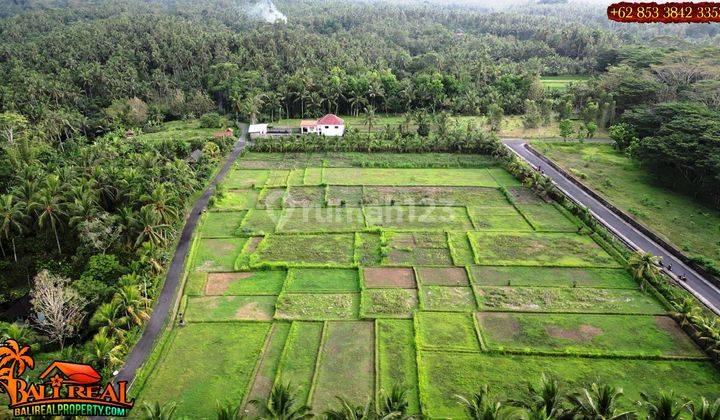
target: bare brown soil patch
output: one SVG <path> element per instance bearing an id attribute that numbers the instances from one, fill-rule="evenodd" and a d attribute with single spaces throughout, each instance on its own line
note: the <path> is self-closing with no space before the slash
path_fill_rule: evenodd
<path id="1" fill-rule="evenodd" d="M 507 190 L 513 200 L 519 204 L 541 204 L 545 201 L 534 192 L 530 189 L 526 187 L 508 187 Z"/>
<path id="2" fill-rule="evenodd" d="M 469 282 L 466 270 L 461 267 L 419 267 L 418 272 L 419 278 L 421 283 L 431 285 L 468 286 Z"/>
<path id="3" fill-rule="evenodd" d="M 209 296 L 218 295 L 223 295 L 228 289 L 233 282 L 251 277 L 254 273 L 210 273 L 208 276 L 208 280 L 205 287 L 205 294 Z"/>
<path id="4" fill-rule="evenodd" d="M 247 246 L 247 253 L 249 254 L 255 251 L 257 247 L 264 238 L 264 237 L 261 236 L 251 237 Z"/>
<path id="5" fill-rule="evenodd" d="M 549 335 L 554 338 L 567 339 L 578 342 L 586 342 L 591 340 L 604 331 L 600 328 L 586 324 L 582 324 L 576 329 L 566 329 L 556 326 L 548 326 L 546 329 Z"/>
<path id="6" fill-rule="evenodd" d="M 654 322 L 657 327 L 671 335 L 674 339 L 681 342 L 687 340 L 688 336 L 684 332 L 672 318 L 665 316 L 653 316 Z"/>
<path id="7" fill-rule="evenodd" d="M 259 320 L 268 321 L 273 319 L 272 314 L 264 311 L 262 306 L 257 302 L 249 302 L 238 308 L 235 314 L 235 319 L 242 320 Z"/>
<path id="8" fill-rule="evenodd" d="M 417 287 L 413 270 L 409 268 L 376 267 L 378 268 L 364 268 L 363 272 L 365 284 L 368 288 L 385 288 L 389 287 L 406 288 L 415 288 Z"/>
<path id="9" fill-rule="evenodd" d="M 476 316 L 479 323 L 482 329 L 488 332 L 489 336 L 500 337 L 510 339 L 521 334 L 521 326 L 513 314 L 503 313 L 477 313 Z"/>

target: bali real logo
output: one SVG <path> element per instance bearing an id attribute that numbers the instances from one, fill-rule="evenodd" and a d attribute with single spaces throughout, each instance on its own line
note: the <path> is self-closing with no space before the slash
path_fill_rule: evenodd
<path id="1" fill-rule="evenodd" d="M 9 339 L 0 346 L 0 392 L 7 393 L 10 401 L 9 407 L 16 416 L 125 416 L 133 406 L 133 400 L 127 400 L 127 382 L 101 384 L 102 378 L 91 365 L 60 361 L 53 361 L 40 375 L 38 383 L 32 383 L 20 378 L 27 369 L 33 369 L 35 364 L 30 354 L 30 346 L 20 346 L 15 340 Z"/>

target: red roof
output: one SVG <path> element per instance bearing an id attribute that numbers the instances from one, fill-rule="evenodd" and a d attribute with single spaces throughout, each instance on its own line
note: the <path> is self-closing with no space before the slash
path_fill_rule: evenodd
<path id="1" fill-rule="evenodd" d="M 327 114 L 321 118 L 317 121 L 317 125 L 344 125 L 344 121 L 340 118 L 337 116 L 333 114 Z"/>

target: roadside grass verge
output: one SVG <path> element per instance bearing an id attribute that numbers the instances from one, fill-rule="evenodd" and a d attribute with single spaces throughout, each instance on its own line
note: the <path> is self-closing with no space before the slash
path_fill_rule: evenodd
<path id="1" fill-rule="evenodd" d="M 720 221 L 720 211 L 715 210 L 690 196 L 672 190 L 658 183 L 655 177 L 630 157 L 616 150 L 609 144 L 565 144 L 554 142 L 538 144 L 538 149 L 561 166 L 580 177 L 584 183 L 597 191 L 618 207 L 622 209 L 690 255 L 701 255 L 714 261 L 720 266 L 720 244 L 718 240 Z"/>

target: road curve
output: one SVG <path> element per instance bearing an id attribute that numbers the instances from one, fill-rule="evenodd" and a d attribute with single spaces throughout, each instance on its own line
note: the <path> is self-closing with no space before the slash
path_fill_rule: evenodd
<path id="1" fill-rule="evenodd" d="M 244 150 L 246 143 L 247 127 L 241 127 L 241 134 L 233 148 L 224 165 L 194 205 L 187 219 L 166 276 L 165 282 L 156 302 L 150 319 L 142 335 L 129 354 L 124 364 L 114 381 L 128 381 L 131 385 L 138 370 L 147 359 L 153 348 L 154 343 L 161 333 L 176 300 L 179 285 L 184 273 L 185 262 L 192 242 L 192 237 L 202 212 L 206 208 L 210 198 L 215 190 L 216 185 L 223 179 L 239 155 Z"/>
<path id="2" fill-rule="evenodd" d="M 682 286 L 717 314 L 720 314 L 720 290 L 662 246 L 651 239 L 619 216 L 599 201 L 592 197 L 561 173 L 543 162 L 540 158 L 531 152 L 525 146 L 527 141 L 520 139 L 503 139 L 503 144 L 535 168 L 541 166 L 544 173 L 570 198 L 588 208 L 591 213 L 609 229 L 632 247 L 661 256 L 665 265 L 672 264 L 672 272 L 676 275 L 687 275 L 687 281 L 677 281 Z"/>

